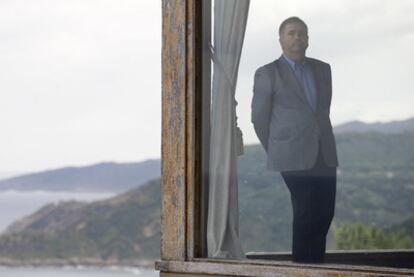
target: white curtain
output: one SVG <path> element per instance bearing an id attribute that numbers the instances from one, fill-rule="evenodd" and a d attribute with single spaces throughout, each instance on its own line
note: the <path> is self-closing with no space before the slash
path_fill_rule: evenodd
<path id="1" fill-rule="evenodd" d="M 207 240 L 208 256 L 214 258 L 224 258 L 241 259 L 245 257 L 240 243 L 239 236 L 237 170 L 237 154 L 240 154 L 242 147 L 241 133 L 237 126 L 235 108 L 236 104 L 235 93 L 239 64 L 246 26 L 250 0 L 215 0 L 214 5 L 214 44 L 211 48 L 214 66 L 213 71 L 211 114 L 211 120 L 209 194 L 207 230 Z"/>

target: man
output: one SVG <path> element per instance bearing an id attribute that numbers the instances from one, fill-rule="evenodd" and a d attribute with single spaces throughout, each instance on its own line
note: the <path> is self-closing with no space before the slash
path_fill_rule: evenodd
<path id="1" fill-rule="evenodd" d="M 283 51 L 283 55 L 275 61 L 260 68 L 256 71 L 254 83 L 254 93 L 252 103 L 252 120 L 255 130 L 260 141 L 267 153 L 267 168 L 271 170 L 280 172 L 290 192 L 293 210 L 293 231 L 292 254 L 293 261 L 311 263 L 322 262 L 325 254 L 326 236 L 334 214 L 336 187 L 336 167 L 338 166 L 335 141 L 329 116 L 332 90 L 331 71 L 328 64 L 318 60 L 306 57 L 305 53 L 308 46 L 308 32 L 307 25 L 299 17 L 291 17 L 282 22 L 279 28 L 279 41 Z"/>

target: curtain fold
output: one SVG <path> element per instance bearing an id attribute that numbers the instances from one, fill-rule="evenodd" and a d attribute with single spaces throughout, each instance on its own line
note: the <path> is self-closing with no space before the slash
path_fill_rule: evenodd
<path id="1" fill-rule="evenodd" d="M 226 258 L 241 259 L 245 257 L 239 238 L 238 192 L 237 175 L 237 155 L 240 151 L 240 140 L 241 133 L 237 126 L 235 91 L 237 80 L 238 70 L 247 21 L 250 0 L 215 0 L 214 5 L 214 45 L 211 49 L 213 60 L 213 71 L 211 115 L 210 159 L 209 168 L 209 197 L 207 229 L 207 240 L 208 256 L 214 258 Z"/>

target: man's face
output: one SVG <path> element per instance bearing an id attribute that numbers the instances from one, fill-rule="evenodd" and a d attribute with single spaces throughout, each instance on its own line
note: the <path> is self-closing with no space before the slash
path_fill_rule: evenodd
<path id="1" fill-rule="evenodd" d="M 288 23 L 280 35 L 280 39 L 279 40 L 284 53 L 289 56 L 294 55 L 294 56 L 301 55 L 305 56 L 305 52 L 308 46 L 308 35 L 306 29 L 304 25 L 298 22 Z"/>

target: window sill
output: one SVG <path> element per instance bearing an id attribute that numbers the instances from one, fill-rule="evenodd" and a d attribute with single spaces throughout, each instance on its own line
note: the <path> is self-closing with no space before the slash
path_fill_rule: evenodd
<path id="1" fill-rule="evenodd" d="M 370 266 L 414 269 L 414 250 L 406 250 L 394 249 L 392 250 L 345 250 L 327 251 L 325 258 L 325 263 L 330 264 L 355 265 Z M 248 259 L 255 259 L 277 261 L 291 261 L 291 254 L 287 252 L 279 252 L 275 253 L 269 252 L 250 252 L 246 254 Z"/>
<path id="2" fill-rule="evenodd" d="M 410 276 L 414 276 L 414 270 L 409 268 L 400 268 L 357 264 L 345 264 L 342 260 L 339 264 L 339 259 L 345 258 L 345 261 L 367 261 L 369 256 L 378 262 L 378 257 L 389 259 L 394 257 L 398 260 L 398 255 L 413 255 L 414 251 L 351 251 L 336 251 L 327 253 L 327 262 L 322 264 L 310 264 L 294 263 L 287 260 L 291 256 L 286 253 L 255 253 L 256 257 L 266 254 L 259 259 L 235 260 L 213 259 L 203 259 L 199 258 L 188 261 L 156 261 L 155 268 L 163 272 L 194 274 L 227 275 L 246 276 L 310 276 L 343 277 L 347 276 L 351 277 L 363 277 L 382 276 L 380 277 Z M 251 258 L 252 253 L 248 253 Z M 332 262 L 335 259 L 337 263 Z"/>

